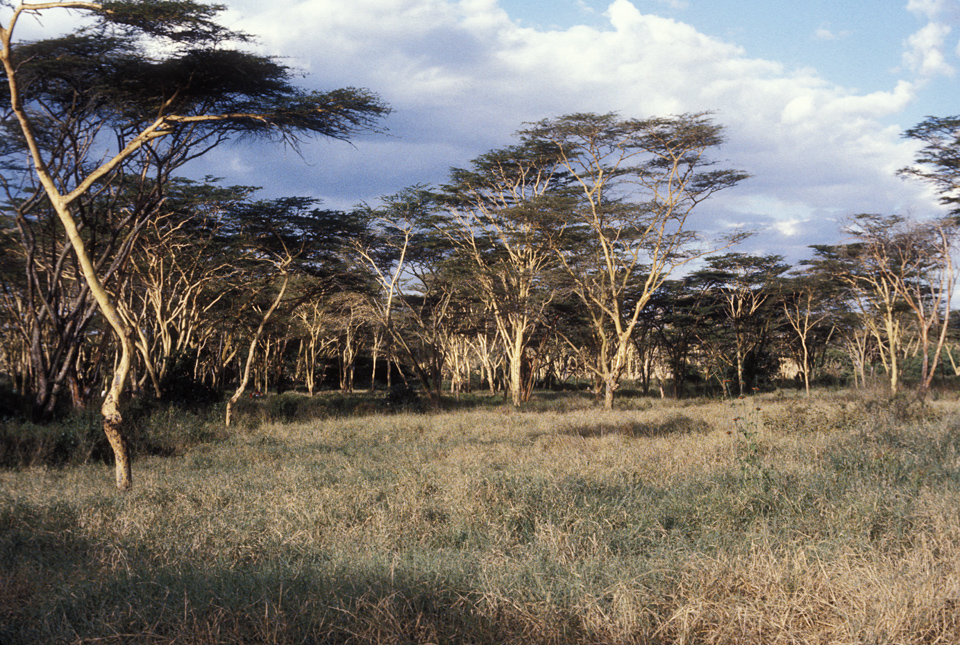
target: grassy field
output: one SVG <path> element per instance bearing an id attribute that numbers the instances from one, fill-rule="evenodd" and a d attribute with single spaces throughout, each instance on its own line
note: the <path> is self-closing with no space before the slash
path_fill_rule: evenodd
<path id="1" fill-rule="evenodd" d="M 523 412 L 492 405 L 430 414 L 365 412 L 305 422 L 247 424 L 229 435 L 216 429 L 164 456 L 144 456 L 135 463 L 135 490 L 115 493 L 108 465 L 94 463 L 0 469 L 0 644 L 26 643 L 688 643 L 960 643 L 960 404 L 942 399 L 922 408 L 906 400 L 836 392 L 812 398 L 767 395 L 734 401 L 626 401 L 625 409 L 608 412 L 575 398 L 542 399 Z M 166 432 L 176 437 L 181 419 L 171 414 Z"/>

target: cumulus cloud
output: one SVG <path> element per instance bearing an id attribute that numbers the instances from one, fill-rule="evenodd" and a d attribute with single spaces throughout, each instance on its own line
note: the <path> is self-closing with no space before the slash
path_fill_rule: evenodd
<path id="1" fill-rule="evenodd" d="M 909 69 L 923 77 L 931 77 L 939 75 L 945 75 L 952 76 L 955 72 L 954 68 L 947 62 L 944 51 L 946 38 L 952 30 L 946 24 L 931 22 L 910 36 L 906 41 L 907 49 L 903 56 L 904 63 Z"/>
<path id="2" fill-rule="evenodd" d="M 946 44 L 952 31 L 952 25 L 960 24 L 960 2 L 956 0 L 908 0 L 906 9 L 922 19 L 926 19 L 926 24 L 907 38 L 903 55 L 904 66 L 921 77 L 930 78 L 941 75 L 950 76 L 955 75 L 955 68 L 948 61 L 948 53 L 951 48 Z M 960 54 L 960 44 L 956 50 Z"/>
<path id="3" fill-rule="evenodd" d="M 612 0 L 605 13 L 609 26 L 545 30 L 526 28 L 513 22 L 494 0 L 385 0 L 316 1 L 276 0 L 267 8 L 253 0 L 230 1 L 239 26 L 260 35 L 269 53 L 288 55 L 312 74 L 307 82 L 369 87 L 396 109 L 389 122 L 392 137 L 375 142 L 363 141 L 349 149 L 327 145 L 306 153 L 312 165 L 285 172 L 289 182 L 296 173 L 310 174 L 310 185 L 330 204 L 371 199 L 416 183 L 443 181 L 449 168 L 512 141 L 511 134 L 527 122 L 579 111 L 615 112 L 631 117 L 710 111 L 726 128 L 727 142 L 719 155 L 754 178 L 710 202 L 700 226 L 718 231 L 737 223 L 761 231 L 767 247 L 801 249 L 836 230 L 832 220 L 843 214 L 937 208 L 927 188 L 896 179 L 893 171 L 909 163 L 916 149 L 883 119 L 902 111 L 916 96 L 918 84 L 904 80 L 885 91 L 863 94 L 832 84 L 810 69 L 788 70 L 777 62 L 750 57 L 739 45 L 702 34 L 686 23 L 641 12 L 631 0 Z M 949 64 L 933 56 L 949 33 L 931 28 L 911 40 L 909 65 L 920 74 L 944 74 Z M 910 0 L 911 11 L 944 16 L 947 0 Z"/>

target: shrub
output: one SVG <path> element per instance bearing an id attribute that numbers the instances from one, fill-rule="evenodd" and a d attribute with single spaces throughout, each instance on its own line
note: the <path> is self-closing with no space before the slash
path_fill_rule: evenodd
<path id="1" fill-rule="evenodd" d="M 386 405 L 389 410 L 395 412 L 400 412 L 421 411 L 423 406 L 422 400 L 420 394 L 408 384 L 403 381 L 392 386 L 387 395 Z"/>
<path id="2" fill-rule="evenodd" d="M 49 466 L 75 465 L 106 458 L 111 451 L 102 430 L 102 421 L 100 415 L 94 411 L 82 411 L 73 415 L 45 424 L 21 420 L 11 420 L 0 423 L 0 466 L 6 467 Z"/>

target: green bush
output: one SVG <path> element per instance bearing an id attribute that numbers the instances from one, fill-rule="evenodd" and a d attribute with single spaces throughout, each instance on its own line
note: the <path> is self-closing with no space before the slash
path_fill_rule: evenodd
<path id="1" fill-rule="evenodd" d="M 222 392 L 194 379 L 190 361 L 180 360 L 169 371 L 161 384 L 163 394 L 161 398 L 162 402 L 171 404 L 179 408 L 199 412 L 214 406 L 223 399 Z"/>
<path id="2" fill-rule="evenodd" d="M 396 384 L 391 387 L 387 395 L 386 405 L 389 410 L 396 412 L 422 411 L 423 403 L 421 397 L 417 391 L 406 383 L 402 382 Z"/>

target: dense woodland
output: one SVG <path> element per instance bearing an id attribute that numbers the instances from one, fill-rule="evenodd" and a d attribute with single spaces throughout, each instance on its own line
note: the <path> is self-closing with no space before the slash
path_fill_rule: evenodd
<path id="1" fill-rule="evenodd" d="M 807 390 L 816 383 L 861 385 L 882 380 L 893 394 L 908 386 L 922 396 L 938 381 L 960 374 L 960 336 L 950 312 L 956 274 L 952 259 L 958 229 L 954 218 L 866 214 L 850 218 L 837 233 L 840 244 L 811 248 L 809 258 L 791 267 L 781 256 L 744 253 L 749 230 L 716 240 L 699 235 L 701 202 L 750 178 L 748 172 L 715 162 L 725 135 L 709 113 L 632 119 L 618 114 L 572 114 L 523 125 L 510 145 L 483 154 L 436 185 L 418 185 L 345 213 L 303 196 L 264 199 L 255 188 L 179 176 L 182 165 L 231 140 L 253 138 L 295 146 L 310 135 L 342 140 L 381 129 L 390 110 L 376 95 L 358 88 L 308 93 L 292 84 L 290 71 L 278 62 L 233 48 L 248 38 L 214 22 L 220 8 L 193 2 L 127 1 L 47 3 L 91 18 L 73 34 L 21 43 L 11 37 L 19 17 L 41 10 L 17 4 L 3 29 L 3 128 L 0 132 L 0 313 L 3 413 L 46 419 L 98 405 L 118 461 L 118 487 L 130 486 L 120 407 L 130 397 L 151 397 L 194 406 L 229 399 L 226 414 L 239 397 L 267 391 L 339 389 L 418 390 L 430 403 L 471 389 L 491 392 L 522 406 L 535 388 L 589 387 L 608 408 L 624 383 L 656 396 L 681 397 L 707 392 L 735 396 L 788 383 Z M 901 171 L 905 179 L 930 182 L 950 207 L 957 201 L 960 117 L 930 118 L 905 134 L 923 144 L 914 166 Z"/>

